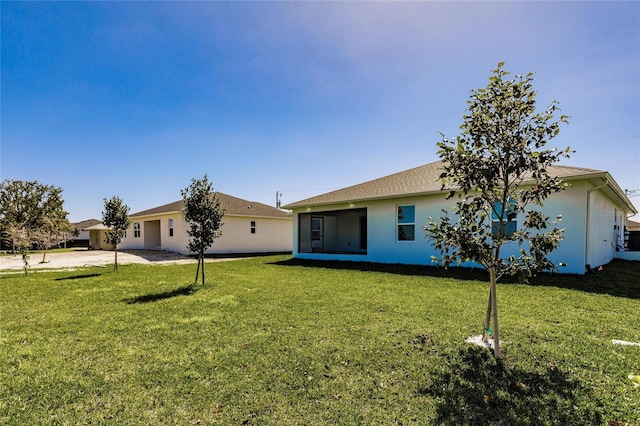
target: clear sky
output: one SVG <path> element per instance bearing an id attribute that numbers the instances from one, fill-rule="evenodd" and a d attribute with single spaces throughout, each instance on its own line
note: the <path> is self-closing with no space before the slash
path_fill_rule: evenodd
<path id="1" fill-rule="evenodd" d="M 573 117 L 554 142 L 559 147 L 571 146 L 578 152 L 564 164 L 610 171 L 622 189 L 640 189 L 640 2 L 624 2 L 34 2 L 1 2 L 1 179 L 35 180 L 64 188 L 65 207 L 73 221 L 102 217 L 103 199 L 118 195 L 136 212 L 181 199 L 180 190 L 207 173 L 216 190 L 242 198 L 274 205 L 276 191 L 281 191 L 284 204 L 435 161 L 439 131 L 452 138 L 458 134 L 470 90 L 485 87 L 492 70 L 500 60 L 514 75 L 535 72 L 534 87 L 538 92 L 538 111 L 546 108 L 552 99 L 558 100 L 563 113 Z M 640 211 L 640 191 L 630 198 Z"/>

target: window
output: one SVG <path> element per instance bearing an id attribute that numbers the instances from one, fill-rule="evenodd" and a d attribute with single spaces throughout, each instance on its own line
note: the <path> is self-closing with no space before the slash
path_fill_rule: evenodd
<path id="1" fill-rule="evenodd" d="M 510 237 L 517 231 L 517 214 L 515 210 L 516 205 L 514 200 L 509 199 L 504 214 L 503 220 L 504 224 L 503 233 L 503 237 Z M 501 202 L 497 202 L 493 204 L 492 213 L 492 233 L 494 238 L 497 238 L 500 228 L 500 216 L 502 216 L 502 209 L 503 207 Z"/>
<path id="2" fill-rule="evenodd" d="M 415 205 L 398 205 L 397 208 L 397 241 L 415 241 Z"/>
<path id="3" fill-rule="evenodd" d="M 140 223 L 136 222 L 135 221 L 133 228 L 134 226 L 134 236 L 135 238 L 139 238 L 141 236 L 140 227 Z"/>
<path id="4" fill-rule="evenodd" d="M 250 233 L 252 234 L 256 234 L 256 223 L 255 221 L 251 221 L 250 224 Z"/>
<path id="5" fill-rule="evenodd" d="M 171 238 L 174 234 L 174 221 L 173 219 L 169 219 L 169 235 Z"/>

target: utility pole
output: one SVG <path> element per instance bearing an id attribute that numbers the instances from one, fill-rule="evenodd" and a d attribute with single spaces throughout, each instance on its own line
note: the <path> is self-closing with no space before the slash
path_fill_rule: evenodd
<path id="1" fill-rule="evenodd" d="M 279 193 L 279 191 L 276 191 L 276 208 L 278 208 L 279 209 L 281 205 L 281 199 L 282 193 Z"/>

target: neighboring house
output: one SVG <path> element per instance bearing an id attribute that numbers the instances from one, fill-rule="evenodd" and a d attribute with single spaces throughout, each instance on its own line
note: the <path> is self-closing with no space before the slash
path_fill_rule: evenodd
<path id="1" fill-rule="evenodd" d="M 625 232 L 625 236 L 626 244 L 629 250 L 636 251 L 640 251 L 640 223 L 633 221 L 629 220 L 627 224 L 627 228 Z"/>
<path id="2" fill-rule="evenodd" d="M 221 229 L 222 235 L 214 240 L 212 247 L 206 253 L 210 254 L 288 252 L 292 251 L 292 214 L 267 205 L 238 198 L 218 192 L 217 196 L 226 210 Z M 156 249 L 188 254 L 187 247 L 189 237 L 187 233 L 188 226 L 183 210 L 185 203 L 181 200 L 129 215 L 131 224 L 119 248 L 124 249 Z"/>
<path id="3" fill-rule="evenodd" d="M 110 229 L 106 226 L 99 220 L 98 223 L 92 226 L 86 227 L 81 229 L 81 231 L 88 232 L 89 238 L 89 249 L 96 250 L 114 250 L 115 246 L 113 244 L 109 244 L 105 242 L 106 232 Z"/>
<path id="4" fill-rule="evenodd" d="M 438 161 L 398 173 L 282 206 L 293 211 L 293 257 L 308 259 L 343 260 L 414 264 L 430 264 L 432 255 L 440 255 L 425 238 L 425 234 L 421 227 L 428 221 L 427 217 L 440 217 L 443 209 L 450 212 L 454 201 L 445 199 L 446 192 L 441 191 L 440 176 L 442 163 Z M 557 250 L 550 257 L 555 264 L 566 263 L 560 272 L 582 274 L 588 269 L 608 263 L 615 257 L 625 257 L 624 232 L 628 217 L 638 212 L 608 172 L 576 167 L 552 166 L 547 170 L 572 185 L 564 191 L 553 195 L 546 200 L 543 208 L 534 205 L 552 218 L 562 214 L 564 219 L 559 226 L 565 228 L 564 238 Z M 517 243 L 509 243 L 503 247 L 503 255 L 518 254 Z M 516 230 L 524 217 L 518 216 L 513 225 Z M 633 253 L 630 258 L 640 260 L 640 253 Z"/>
<path id="5" fill-rule="evenodd" d="M 84 229 L 96 225 L 103 223 L 97 219 L 89 219 L 76 223 L 72 223 L 72 227 L 73 226 L 80 230 L 80 234 L 75 238 L 67 243 L 67 247 L 88 247 L 90 244 L 90 238 L 89 231 Z"/>

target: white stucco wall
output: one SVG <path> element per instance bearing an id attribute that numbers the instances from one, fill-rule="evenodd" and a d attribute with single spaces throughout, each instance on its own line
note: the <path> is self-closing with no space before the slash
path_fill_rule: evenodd
<path id="1" fill-rule="evenodd" d="M 428 216 L 439 217 L 443 209 L 451 211 L 452 202 L 440 194 L 422 197 L 380 201 L 330 205 L 326 206 L 307 208 L 294 212 L 294 237 L 293 252 L 295 257 L 311 259 L 342 260 L 413 264 L 431 264 L 431 255 L 440 256 L 426 239 L 421 226 L 426 224 Z M 298 214 L 358 208 L 367 207 L 368 250 L 366 254 L 300 253 L 298 245 Z M 564 238 L 560 245 L 549 257 L 554 264 L 566 263 L 558 272 L 581 274 L 585 272 L 587 220 L 587 189 L 591 187 L 586 181 L 575 181 L 564 191 L 553 195 L 545 201 L 544 207 L 530 206 L 541 210 L 552 219 L 561 214 L 564 219 L 557 226 L 565 229 Z M 599 192 L 591 193 L 592 203 L 592 229 L 596 229 L 590 236 L 592 246 L 591 259 L 591 266 L 596 267 L 613 259 L 615 249 L 611 242 L 613 235 L 613 212 L 616 208 L 612 201 Z M 396 208 L 398 204 L 415 204 L 415 241 L 396 241 Z M 518 243 L 510 243 L 503 247 L 503 255 L 518 254 Z M 518 218 L 518 227 L 522 224 L 525 217 L 521 214 Z"/>
<path id="2" fill-rule="evenodd" d="M 222 236 L 216 239 L 212 247 L 207 253 L 243 253 L 276 252 L 288 252 L 292 250 L 292 231 L 291 218 L 278 218 L 239 216 L 225 216 L 223 219 Z M 251 221 L 255 221 L 256 225 L 256 233 L 251 235 Z"/>
<path id="3" fill-rule="evenodd" d="M 591 192 L 589 199 L 590 210 L 589 240 L 589 246 L 587 262 L 592 268 L 608 263 L 615 257 L 616 247 L 616 242 L 614 225 L 620 225 L 620 207 L 609 198 L 599 191 Z"/>
<path id="4" fill-rule="evenodd" d="M 213 245 L 207 252 L 220 254 L 233 253 L 285 252 L 292 250 L 292 231 L 291 218 L 277 218 L 225 215 L 223 219 L 222 236 L 215 239 Z M 187 254 L 188 237 L 187 232 L 188 226 L 182 213 L 173 213 L 132 218 L 126 237 L 119 247 L 123 249 L 160 249 Z M 157 238 L 144 234 L 148 232 L 157 232 L 157 226 L 150 223 L 159 221 L 159 246 Z M 135 222 L 140 223 L 140 237 L 134 237 L 134 226 Z M 173 236 L 169 236 L 169 219 L 173 219 L 174 227 Z M 251 234 L 251 221 L 256 221 L 256 234 Z"/>

